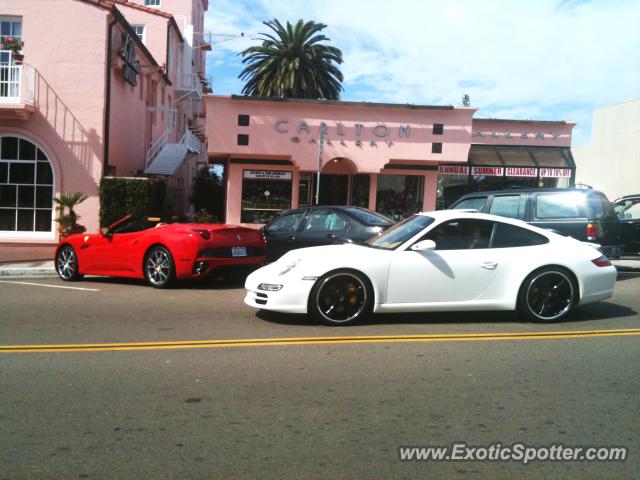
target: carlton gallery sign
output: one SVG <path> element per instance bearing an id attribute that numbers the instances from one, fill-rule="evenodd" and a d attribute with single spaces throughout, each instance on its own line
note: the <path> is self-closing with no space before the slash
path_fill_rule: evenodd
<path id="1" fill-rule="evenodd" d="M 373 147 L 377 147 L 379 142 L 385 144 L 389 147 L 393 146 L 393 142 L 390 138 L 396 133 L 398 138 L 409 138 L 411 135 L 411 125 L 400 125 L 396 128 L 392 128 L 383 123 L 379 123 L 372 127 L 366 127 L 361 123 L 355 123 L 351 128 L 355 135 L 355 146 L 361 146 L 366 143 Z M 292 124 L 286 119 L 280 119 L 275 122 L 273 126 L 275 131 L 282 134 L 293 134 L 291 141 L 295 143 L 299 143 L 303 141 L 302 134 L 312 135 L 309 139 L 305 139 L 306 143 L 319 143 L 313 134 L 311 126 L 303 120 L 296 124 Z M 347 134 L 347 128 L 342 122 L 336 122 L 335 127 L 331 127 L 324 122 L 321 122 L 318 127 L 313 128 L 318 132 L 320 140 L 329 145 L 333 145 L 332 141 L 328 136 L 334 133 L 337 137 L 337 142 L 341 145 L 346 146 L 345 137 Z M 367 138 L 362 138 L 366 135 L 371 135 Z"/>

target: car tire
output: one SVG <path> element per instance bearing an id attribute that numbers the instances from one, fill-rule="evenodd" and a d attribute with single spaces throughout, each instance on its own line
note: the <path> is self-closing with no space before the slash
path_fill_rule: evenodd
<path id="1" fill-rule="evenodd" d="M 69 245 L 64 245 L 57 251 L 55 262 L 55 268 L 60 278 L 64 281 L 75 281 L 80 279 L 84 276 L 79 273 L 79 268 L 77 255 L 74 249 Z"/>
<path id="2" fill-rule="evenodd" d="M 565 268 L 550 266 L 541 268 L 528 275 L 522 284 L 518 296 L 517 309 L 518 313 L 530 321 L 539 322 L 553 322 L 558 321 L 567 316 L 577 302 L 578 296 L 578 287 L 572 274 Z"/>
<path id="3" fill-rule="evenodd" d="M 308 310 L 315 319 L 326 324 L 335 326 L 353 324 L 372 312 L 373 292 L 369 279 L 361 273 L 353 270 L 337 270 L 328 273 L 319 278 L 312 288 L 309 299 Z"/>
<path id="4" fill-rule="evenodd" d="M 163 246 L 155 246 L 149 250 L 145 256 L 144 263 L 144 273 L 147 283 L 152 287 L 160 289 L 171 287 L 175 280 L 175 265 L 171 254 L 167 248 Z"/>

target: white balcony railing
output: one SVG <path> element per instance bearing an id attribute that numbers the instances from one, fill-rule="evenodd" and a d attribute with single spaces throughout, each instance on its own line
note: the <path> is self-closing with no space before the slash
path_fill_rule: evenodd
<path id="1" fill-rule="evenodd" d="M 0 104 L 28 104 L 33 105 L 35 101 L 36 72 L 34 67 L 27 64 L 21 65 L 0 65 Z"/>
<path id="2" fill-rule="evenodd" d="M 203 94 L 202 85 L 199 78 L 197 74 L 193 73 L 180 73 L 180 72 L 176 74 L 176 90 L 184 92 L 183 96 L 187 97 L 188 93 L 193 92 L 198 99 L 201 99 Z"/>
<path id="3" fill-rule="evenodd" d="M 165 146 L 171 132 L 168 127 L 160 136 L 151 146 L 147 152 L 146 160 L 145 165 L 145 170 L 148 169 L 151 164 Z"/>

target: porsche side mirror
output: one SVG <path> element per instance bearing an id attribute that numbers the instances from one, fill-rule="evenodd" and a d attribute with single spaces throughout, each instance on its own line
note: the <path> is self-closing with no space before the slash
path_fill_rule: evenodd
<path id="1" fill-rule="evenodd" d="M 411 246 L 411 250 L 416 251 L 430 251 L 435 249 L 436 247 L 436 243 L 432 240 L 423 240 Z"/>
<path id="2" fill-rule="evenodd" d="M 110 235 L 110 232 L 108 227 L 104 227 L 100 229 L 100 232 L 102 236 L 107 237 Z"/>

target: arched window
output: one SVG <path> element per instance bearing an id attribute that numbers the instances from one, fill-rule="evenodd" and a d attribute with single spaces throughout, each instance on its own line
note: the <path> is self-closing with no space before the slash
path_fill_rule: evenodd
<path id="1" fill-rule="evenodd" d="M 54 191 L 54 178 L 51 164 L 43 151 L 30 141 L 13 136 L 0 136 L 0 232 L 52 232 L 53 199 Z"/>

